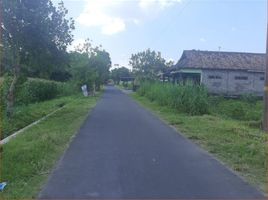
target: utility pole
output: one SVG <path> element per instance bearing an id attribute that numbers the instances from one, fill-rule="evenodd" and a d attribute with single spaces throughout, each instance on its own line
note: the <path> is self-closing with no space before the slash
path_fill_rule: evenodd
<path id="1" fill-rule="evenodd" d="M 267 20 L 266 28 L 266 62 L 265 73 L 265 77 L 264 94 L 264 130 L 265 130 L 267 134 L 268 132 L 268 22 Z M 267 4 L 267 18 L 268 20 L 268 2 Z"/>

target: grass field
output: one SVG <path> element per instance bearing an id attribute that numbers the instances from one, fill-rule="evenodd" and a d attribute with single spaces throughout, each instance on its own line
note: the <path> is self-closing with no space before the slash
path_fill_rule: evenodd
<path id="1" fill-rule="evenodd" d="M 68 98 L 68 102 L 65 107 L 37 125 L 32 127 L 6 144 L 1 147 L 1 180 L 9 183 L 1 194 L 2 198 L 13 199 L 31 199 L 36 197 L 40 189 L 47 179 L 48 176 L 55 163 L 60 157 L 68 145 L 72 137 L 78 130 L 81 124 L 89 112 L 89 110 L 95 106 L 98 97 L 91 97 L 87 98 L 82 96 L 73 96 Z M 51 100 L 49 105 L 56 105 L 67 99 Z M 47 105 L 39 109 L 46 111 L 48 105 Z"/>
<path id="2" fill-rule="evenodd" d="M 136 92 L 130 95 L 142 105 L 148 108 L 169 124 L 173 126 L 184 135 L 214 155 L 220 160 L 243 177 L 252 184 L 259 188 L 260 190 L 265 191 L 266 187 L 266 175 L 265 171 L 266 163 L 265 165 L 266 155 L 265 148 L 266 134 L 258 128 L 249 126 L 247 122 L 233 119 L 218 114 L 214 115 L 209 114 L 197 116 L 192 116 L 181 113 L 165 106 L 160 106 L 156 102 L 152 102 L 145 97 L 141 97 Z"/>

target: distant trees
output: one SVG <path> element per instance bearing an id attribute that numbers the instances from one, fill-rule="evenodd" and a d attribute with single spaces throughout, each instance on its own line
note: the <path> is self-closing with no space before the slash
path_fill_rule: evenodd
<path id="1" fill-rule="evenodd" d="M 73 81 L 79 86 L 84 85 L 82 84 L 87 84 L 90 90 L 92 91 L 100 89 L 100 86 L 108 80 L 109 76 L 109 70 L 111 66 L 111 61 L 109 53 L 104 50 L 101 46 L 93 47 L 88 38 L 84 43 L 79 45 L 75 50 L 69 53 L 70 59 L 70 73 L 71 71 Z"/>
<path id="2" fill-rule="evenodd" d="M 105 83 L 109 78 L 109 70 L 111 67 L 111 59 L 109 53 L 100 47 L 95 47 L 94 49 L 93 47 L 93 52 L 90 58 L 89 63 L 90 61 L 90 66 L 95 70 L 96 74 L 96 78 L 95 82 L 97 90 L 99 90 L 101 85 Z"/>
<path id="3" fill-rule="evenodd" d="M 13 76 L 13 80 L 8 91 L 7 102 L 7 113 L 11 115 L 15 97 L 14 90 L 21 72 L 23 72 L 28 75 L 46 78 L 58 77 L 54 73 L 67 73 L 66 67 L 68 63 L 68 56 L 66 50 L 67 46 L 72 43 L 73 37 L 71 33 L 74 28 L 74 21 L 71 19 L 66 19 L 67 11 L 64 6 L 62 1 L 59 5 L 57 9 L 50 0 L 0 0 L 0 4 L 2 9 L 1 14 L 1 31 L 2 45 L 1 56 L 3 60 L 1 63 L 1 71 L 7 72 Z"/>
<path id="4" fill-rule="evenodd" d="M 162 57 L 160 52 L 157 52 L 153 50 L 147 49 L 147 50 L 133 54 L 131 56 L 129 63 L 132 67 L 133 69 L 133 73 L 134 73 L 136 77 L 138 77 L 142 79 L 156 79 L 158 74 L 163 71 L 167 68 L 167 64 L 165 59 L 163 58 Z"/>
<path id="5" fill-rule="evenodd" d="M 131 73 L 129 69 L 125 67 L 119 67 L 121 68 L 116 68 L 112 70 L 111 71 L 111 77 L 117 85 L 118 84 L 119 84 L 121 76 L 122 77 L 130 77 L 131 75 Z"/>

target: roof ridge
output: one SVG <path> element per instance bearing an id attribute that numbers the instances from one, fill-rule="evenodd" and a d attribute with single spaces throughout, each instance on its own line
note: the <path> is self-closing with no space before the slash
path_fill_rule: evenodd
<path id="1" fill-rule="evenodd" d="M 197 50 L 193 49 L 191 50 L 182 50 L 184 51 L 191 52 L 195 52 L 210 53 L 223 53 L 238 54 L 249 54 L 260 55 L 264 55 L 267 53 L 261 53 L 257 52 L 259 53 L 249 52 L 244 52 L 228 51 L 218 51 L 202 50 Z"/>

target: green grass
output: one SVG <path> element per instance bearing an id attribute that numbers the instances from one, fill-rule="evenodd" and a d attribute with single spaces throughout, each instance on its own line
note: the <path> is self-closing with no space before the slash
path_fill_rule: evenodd
<path id="1" fill-rule="evenodd" d="M 3 198 L 12 199 L 26 199 L 35 198 L 40 190 L 40 189 L 45 182 L 55 163 L 60 157 L 68 145 L 72 137 L 77 131 L 87 115 L 90 109 L 94 107 L 98 98 L 99 97 L 90 97 L 88 98 L 80 96 L 73 96 L 71 101 L 61 110 L 57 112 L 45 120 L 27 130 L 22 134 L 13 139 L 8 143 L 2 146 L 1 156 L 2 158 L 1 175 L 1 181 L 6 181 L 8 184 L 1 194 Z"/>
<path id="2" fill-rule="evenodd" d="M 59 108 L 71 102 L 76 99 L 76 96 L 70 96 L 68 97 L 63 97 L 47 101 L 32 104 L 26 105 L 19 105 L 14 108 L 14 113 L 12 117 L 13 118 L 7 119 L 9 118 L 4 117 L 2 122 L 0 126 L 2 125 L 2 130 L 3 130 L 1 138 L 4 138 L 18 130 L 24 127 L 41 118 Z"/>
<path id="3" fill-rule="evenodd" d="M 258 123 L 258 128 L 260 128 L 263 114 L 263 100 L 259 98 L 255 97 L 256 98 L 252 97 L 252 99 L 247 99 L 244 97 L 242 97 L 235 99 L 226 98 L 214 96 L 210 96 L 208 102 L 209 100 L 210 110 L 209 108 L 211 114 L 225 118 L 235 119 L 243 121 L 253 122 L 257 125 Z"/>
<path id="4" fill-rule="evenodd" d="M 265 159 L 266 157 L 265 147 L 266 135 L 259 128 L 251 128 L 246 122 L 226 118 L 219 116 L 208 115 L 192 116 L 175 111 L 172 109 L 165 106 L 160 106 L 157 102 L 152 102 L 146 98 L 139 96 L 136 92 L 130 95 L 142 105 L 148 108 L 169 124 L 173 126 L 184 135 L 214 155 L 220 160 L 243 177 L 249 182 L 259 188 L 260 190 L 265 191 L 266 187 Z"/>

